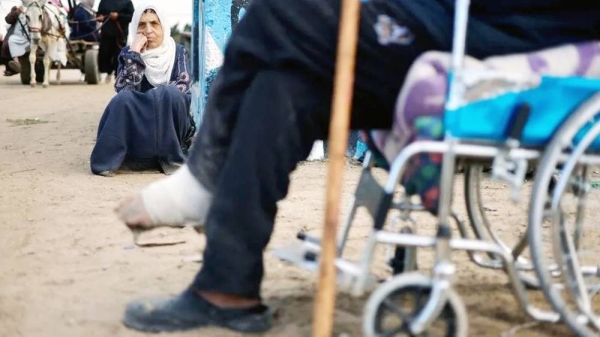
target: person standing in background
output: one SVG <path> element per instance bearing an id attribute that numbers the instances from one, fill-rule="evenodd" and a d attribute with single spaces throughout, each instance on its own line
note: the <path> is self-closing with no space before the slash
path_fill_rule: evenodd
<path id="1" fill-rule="evenodd" d="M 106 23 L 102 27 L 100 37 L 99 60 L 99 69 L 106 83 L 112 82 L 112 75 L 117 72 L 117 67 L 118 63 L 117 59 L 122 49 L 126 44 L 129 29 L 128 28 L 134 12 L 134 7 L 131 0 L 101 0 L 97 12 L 97 21 Z"/>
<path id="2" fill-rule="evenodd" d="M 99 42 L 99 24 L 93 19 L 97 16 L 93 9 L 96 0 L 82 0 L 79 4 L 74 7 L 71 20 L 71 33 L 70 40 L 82 40 L 90 42 Z"/>
<path id="3" fill-rule="evenodd" d="M 15 6 L 5 18 L 6 22 L 11 25 L 5 38 L 0 54 L 3 58 L 8 60 L 4 74 L 4 76 L 11 76 L 20 73 L 21 69 L 19 58 L 27 53 L 30 45 L 29 36 L 25 14 L 24 15 L 25 9 L 23 6 Z"/>

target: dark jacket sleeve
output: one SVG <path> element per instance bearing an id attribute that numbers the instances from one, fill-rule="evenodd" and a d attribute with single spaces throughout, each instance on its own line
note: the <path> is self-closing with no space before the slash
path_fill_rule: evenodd
<path id="1" fill-rule="evenodd" d="M 98 5 L 98 9 L 96 12 L 97 16 L 100 15 L 108 16 L 112 11 L 114 3 L 113 4 L 112 0 L 100 0 L 99 7 Z"/>
<path id="2" fill-rule="evenodd" d="M 19 15 L 20 14 L 17 7 L 13 7 L 11 10 L 11 12 L 5 17 L 5 21 L 10 25 L 12 25 L 16 23 Z"/>
<path id="3" fill-rule="evenodd" d="M 122 25 L 127 25 L 132 21 L 132 17 L 134 12 L 134 8 L 133 4 L 130 0 L 127 5 L 119 12 L 119 20 Z"/>
<path id="4" fill-rule="evenodd" d="M 109 10 L 108 12 L 107 7 L 104 2 L 105 1 L 107 0 L 100 0 L 99 6 L 97 12 L 96 10 L 96 15 L 98 16 L 103 15 L 105 16 L 109 14 Z"/>

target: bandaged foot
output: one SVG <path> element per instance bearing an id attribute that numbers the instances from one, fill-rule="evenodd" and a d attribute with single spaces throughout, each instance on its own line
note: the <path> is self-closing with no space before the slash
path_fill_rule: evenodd
<path id="1" fill-rule="evenodd" d="M 203 226 L 212 201 L 212 195 L 190 172 L 186 164 L 184 165 L 172 175 L 148 185 L 139 193 L 121 202 L 116 211 L 119 217 L 125 224 L 133 229 L 140 230 L 166 226 L 179 227 L 190 225 L 198 229 Z"/>

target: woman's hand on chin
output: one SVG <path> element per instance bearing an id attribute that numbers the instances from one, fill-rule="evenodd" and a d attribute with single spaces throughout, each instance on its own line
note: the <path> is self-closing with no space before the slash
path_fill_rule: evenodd
<path id="1" fill-rule="evenodd" d="M 145 35 L 141 34 L 136 34 L 136 35 L 132 43 L 130 50 L 134 52 L 142 53 L 145 49 L 147 45 L 148 41 Z"/>

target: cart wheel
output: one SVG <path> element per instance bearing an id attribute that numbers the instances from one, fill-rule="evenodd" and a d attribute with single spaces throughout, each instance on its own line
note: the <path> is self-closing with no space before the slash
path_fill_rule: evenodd
<path id="1" fill-rule="evenodd" d="M 19 62 L 21 66 L 21 71 L 20 75 L 21 83 L 24 85 L 30 85 L 31 77 L 30 65 L 29 60 L 28 53 L 26 55 L 19 57 Z M 44 68 L 43 62 L 37 61 L 35 65 L 36 81 L 38 84 L 43 82 Z"/>
<path id="2" fill-rule="evenodd" d="M 393 336 L 416 336 L 409 331 L 410 325 L 418 316 L 430 298 L 432 287 L 432 280 L 424 275 L 415 273 L 396 276 L 385 283 L 373 292 L 366 305 L 363 317 L 363 327 L 364 335 L 368 337 Z M 448 300 L 439 316 L 423 334 L 425 336 L 461 337 L 467 336 L 467 315 L 464 305 L 456 293 L 451 288 L 448 292 Z"/>
<path id="3" fill-rule="evenodd" d="M 98 66 L 98 49 L 89 49 L 85 52 L 84 61 L 85 81 L 89 84 L 98 84 L 100 80 L 100 74 Z"/>

